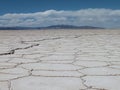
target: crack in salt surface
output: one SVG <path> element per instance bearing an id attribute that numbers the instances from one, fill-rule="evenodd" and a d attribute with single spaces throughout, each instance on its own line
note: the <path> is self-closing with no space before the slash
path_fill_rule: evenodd
<path id="1" fill-rule="evenodd" d="M 1 53 L 0 55 L 9 55 L 14 54 L 16 50 L 22 50 L 31 48 L 35 46 L 39 46 L 39 44 L 33 44 L 35 45 L 31 45 L 23 48 L 19 48 L 13 49 L 6 53 Z"/>

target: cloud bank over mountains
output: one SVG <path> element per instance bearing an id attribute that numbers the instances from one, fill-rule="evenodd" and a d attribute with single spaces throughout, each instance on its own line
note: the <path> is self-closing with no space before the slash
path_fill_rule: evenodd
<path id="1" fill-rule="evenodd" d="M 82 10 L 70 11 L 66 11 L 62 10 L 60 11 L 52 10 L 48 10 L 43 12 L 29 13 L 18 13 L 20 14 L 15 13 L 11 13 L 5 14 L 0 16 L 0 27 L 13 27 L 17 26 L 26 27 L 41 27 L 53 25 L 59 25 L 63 24 L 68 25 L 85 26 L 95 26 L 99 27 L 116 28 L 120 28 L 120 10 L 103 9 L 80 9 Z"/>

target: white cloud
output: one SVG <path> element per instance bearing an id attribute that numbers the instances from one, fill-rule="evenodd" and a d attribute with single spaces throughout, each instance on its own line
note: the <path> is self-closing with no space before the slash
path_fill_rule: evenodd
<path id="1" fill-rule="evenodd" d="M 120 28 L 120 10 L 103 9 L 80 9 L 82 10 L 72 11 L 65 11 L 63 10 L 59 11 L 53 10 L 49 10 L 42 12 L 30 13 L 24 14 L 25 13 L 16 14 L 18 13 L 14 14 L 16 13 L 10 13 L 3 15 L 0 16 L 0 26 L 23 26 L 30 27 L 28 26 L 34 27 L 38 26 L 38 27 L 42 26 L 46 26 L 60 24 L 79 25 L 77 26 L 87 25 L 103 27 L 114 28 Z"/>

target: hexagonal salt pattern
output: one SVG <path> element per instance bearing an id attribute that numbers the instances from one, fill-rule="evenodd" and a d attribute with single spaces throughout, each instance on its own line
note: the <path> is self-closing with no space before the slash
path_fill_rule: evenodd
<path id="1" fill-rule="evenodd" d="M 120 30 L 38 30 L 28 31 L 30 30 L 24 31 L 2 31 L 1 29 L 0 34 L 0 90 L 120 90 L 120 34 Z"/>

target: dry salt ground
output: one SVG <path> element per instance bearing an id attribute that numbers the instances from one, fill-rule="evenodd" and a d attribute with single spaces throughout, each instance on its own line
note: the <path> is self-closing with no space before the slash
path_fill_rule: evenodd
<path id="1" fill-rule="evenodd" d="M 2 31 L 1 29 L 0 34 L 0 90 L 120 90 L 120 30 L 26 30 L 6 31 L 8 30 Z"/>

